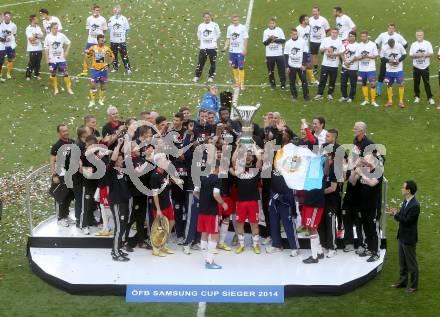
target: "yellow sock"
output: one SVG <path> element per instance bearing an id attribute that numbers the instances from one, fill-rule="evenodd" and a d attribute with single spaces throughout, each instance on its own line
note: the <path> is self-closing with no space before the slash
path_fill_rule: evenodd
<path id="1" fill-rule="evenodd" d="M 392 102 L 393 93 L 392 88 L 393 87 L 387 87 L 387 91 L 388 101 L 391 102 Z"/>
<path id="2" fill-rule="evenodd" d="M 364 85 L 366 86 L 362 86 L 362 91 L 364 98 L 365 101 L 369 101 L 368 94 L 368 86 Z"/>
<path id="3" fill-rule="evenodd" d="M 105 90 L 100 90 L 99 94 L 99 98 L 102 100 L 106 99 L 105 98 Z"/>
<path id="4" fill-rule="evenodd" d="M 12 71 L 13 69 L 13 65 L 15 63 L 12 61 L 8 61 L 7 64 L 7 72 L 9 75 Z"/>
<path id="5" fill-rule="evenodd" d="M 375 102 L 376 94 L 376 88 L 371 88 L 370 92 L 371 96 L 371 98 L 372 102 Z"/>
<path id="6" fill-rule="evenodd" d="M 51 76 L 50 79 L 52 85 L 54 89 L 54 90 L 58 90 L 58 81 L 56 76 Z"/>
<path id="7" fill-rule="evenodd" d="M 94 102 L 95 102 L 96 96 L 96 90 L 91 89 L 90 92 L 90 100 Z"/>
<path id="8" fill-rule="evenodd" d="M 66 76 L 65 78 L 64 76 L 64 82 L 67 89 L 68 90 L 72 89 L 71 88 L 71 81 L 70 77 Z"/>
<path id="9" fill-rule="evenodd" d="M 306 69 L 306 75 L 309 82 L 310 83 L 312 83 L 316 81 L 316 80 L 314 76 L 313 71 L 312 69 Z"/>
<path id="10" fill-rule="evenodd" d="M 240 78 L 239 75 L 239 70 L 237 68 L 233 68 L 232 70 L 234 79 L 234 81 L 236 84 L 239 83 Z"/>
<path id="11" fill-rule="evenodd" d="M 405 87 L 401 86 L 399 88 L 398 94 L 399 92 L 399 100 L 402 104 L 403 101 L 404 95 L 404 88 Z"/>
<path id="12" fill-rule="evenodd" d="M 239 79 L 240 85 L 244 85 L 245 72 L 243 68 L 242 70 L 239 70 Z"/>

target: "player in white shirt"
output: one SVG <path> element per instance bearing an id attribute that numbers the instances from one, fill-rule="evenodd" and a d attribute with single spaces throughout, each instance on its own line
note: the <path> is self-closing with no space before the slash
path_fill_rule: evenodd
<path id="1" fill-rule="evenodd" d="M 113 8 L 113 16 L 109 18 L 108 25 L 109 32 L 110 38 L 110 47 L 113 53 L 114 57 L 113 64 L 113 68 L 112 72 L 116 72 L 119 68 L 118 61 L 118 52 L 120 53 L 127 75 L 131 75 L 131 68 L 129 60 L 127 47 L 126 42 L 130 26 L 127 18 L 121 14 L 121 8 L 119 4 Z"/>
<path id="2" fill-rule="evenodd" d="M 55 22 L 51 26 L 51 32 L 47 34 L 44 42 L 45 56 L 45 63 L 49 65 L 50 78 L 54 91 L 55 96 L 59 92 L 58 87 L 57 72 L 63 73 L 65 85 L 69 94 L 73 95 L 73 92 L 71 88 L 71 80 L 68 73 L 67 68 L 67 64 L 66 59 L 69 53 L 71 45 L 71 41 L 62 33 L 58 32 L 58 26 Z"/>
<path id="3" fill-rule="evenodd" d="M 330 32 L 331 35 L 323 40 L 320 46 L 320 52 L 324 55 L 322 61 L 319 84 L 318 89 L 318 93 L 313 100 L 322 100 L 325 87 L 329 77 L 329 83 L 327 99 L 333 100 L 333 94 L 335 87 L 341 55 L 343 57 L 344 52 L 344 48 L 342 42 L 338 37 L 338 29 L 334 28 Z"/>
<path id="4" fill-rule="evenodd" d="M 234 15 L 231 19 L 232 23 L 227 29 L 226 41 L 224 47 L 222 51 L 225 52 L 229 47 L 229 62 L 232 68 L 233 75 L 234 79 L 234 86 L 244 90 L 244 82 L 245 74 L 244 70 L 245 56 L 247 55 L 248 33 L 246 26 L 240 24 L 240 20 L 238 15 Z"/>
<path id="5" fill-rule="evenodd" d="M 86 45 L 85 50 L 89 49 L 93 45 L 98 44 L 97 39 L 97 35 L 101 34 L 105 35 L 105 33 L 108 28 L 106 19 L 101 15 L 101 9 L 99 5 L 94 5 L 92 9 L 93 14 L 87 18 L 86 23 L 86 28 L 88 31 L 88 37 Z M 87 65 L 87 57 L 84 52 L 83 68 L 83 72 L 77 75 L 80 76 L 87 76 L 88 72 Z"/>
<path id="6" fill-rule="evenodd" d="M 308 52 L 308 47 L 306 43 L 303 38 L 299 37 L 297 29 L 293 28 L 291 30 L 291 38 L 286 42 L 284 50 L 284 55 L 286 67 L 286 71 L 289 76 L 290 89 L 293 101 L 296 101 L 298 97 L 296 86 L 296 81 L 297 75 L 300 79 L 302 84 L 303 95 L 305 100 L 309 100 L 309 93 L 306 72 L 305 73 L 306 65 L 306 55 Z"/>
<path id="7" fill-rule="evenodd" d="M 348 102 L 350 103 L 354 100 L 356 93 L 358 74 L 358 62 L 356 59 L 356 53 L 358 48 L 358 44 L 356 41 L 356 37 L 357 35 L 355 31 L 349 31 L 348 42 L 344 54 L 344 61 L 342 65 L 341 78 L 341 91 L 342 97 L 338 100 L 341 102 Z M 350 81 L 350 91 L 347 95 L 348 87 L 348 81 Z"/>
<path id="8" fill-rule="evenodd" d="M 40 68 L 42 56 L 42 40 L 44 36 L 43 32 L 38 24 L 38 19 L 36 15 L 30 15 L 29 19 L 30 25 L 26 29 L 27 47 L 27 51 L 29 55 L 29 60 L 26 71 L 26 79 L 29 80 L 31 79 L 32 72 L 34 72 L 35 76 L 38 80 L 41 80 L 40 73 Z"/>
<path id="9" fill-rule="evenodd" d="M 330 26 L 328 20 L 324 17 L 320 15 L 320 9 L 317 7 L 313 7 L 312 12 L 312 16 L 309 20 L 310 30 L 311 28 L 310 45 L 311 60 L 313 67 L 313 69 L 315 76 L 318 72 L 318 57 L 320 45 L 321 43 L 327 35 L 330 30 Z"/>
<path id="10" fill-rule="evenodd" d="M 319 83 L 315 78 L 313 71 L 312 60 L 311 62 L 310 44 L 311 28 L 309 24 L 309 17 L 304 14 L 299 17 L 299 21 L 300 23 L 296 28 L 298 32 L 298 37 L 303 38 L 306 43 L 307 47 L 306 60 L 305 59 L 306 67 L 306 72 L 307 78 L 309 83 L 317 85 Z"/>
<path id="11" fill-rule="evenodd" d="M 275 65 L 277 66 L 281 89 L 284 90 L 285 88 L 286 80 L 285 65 L 283 53 L 283 44 L 286 42 L 283 30 L 276 26 L 276 19 L 277 18 L 273 17 L 269 19 L 268 28 L 264 30 L 263 35 L 263 44 L 265 45 L 266 55 L 266 66 L 267 64 L 269 82 L 272 89 L 276 88 L 275 74 L 274 73 L 275 69 Z"/>
<path id="12" fill-rule="evenodd" d="M 416 41 L 411 45 L 410 50 L 409 56 L 413 59 L 413 70 L 414 88 L 415 98 L 414 103 L 418 104 L 420 101 L 420 80 L 423 79 L 424 86 L 428 101 L 431 106 L 435 104 L 431 90 L 430 83 L 430 71 L 429 73 L 430 60 L 433 54 L 433 49 L 432 44 L 428 41 L 424 40 L 424 32 L 419 29 L 416 33 Z"/>
<path id="13" fill-rule="evenodd" d="M 336 27 L 339 31 L 339 38 L 343 43 L 345 47 L 348 44 L 348 40 L 349 32 L 354 31 L 356 31 L 356 26 L 355 24 L 350 17 L 344 14 L 342 8 L 338 6 L 333 8 L 335 19 L 336 17 Z"/>
<path id="14" fill-rule="evenodd" d="M 39 11 L 43 26 L 43 31 L 47 34 L 51 32 L 51 24 L 53 23 L 57 23 L 59 32 L 62 31 L 62 26 L 61 22 L 58 17 L 49 15 L 49 11 L 46 9 L 44 8 Z"/>
<path id="15" fill-rule="evenodd" d="M 195 76 L 192 82 L 197 82 L 200 80 L 203 70 L 203 69 L 208 57 L 210 62 L 210 67 L 208 75 L 208 83 L 213 82 L 216 72 L 217 50 L 218 44 L 218 40 L 221 34 L 219 26 L 217 23 L 212 21 L 212 16 L 210 12 L 203 12 L 203 22 L 198 26 L 197 33 L 198 40 L 200 41 L 198 60 L 195 72 Z"/>
<path id="16" fill-rule="evenodd" d="M 362 89 L 364 100 L 361 104 L 363 106 L 369 104 L 369 93 L 367 84 L 369 81 L 370 85 L 371 104 L 376 107 L 379 105 L 376 102 L 376 64 L 375 60 L 379 57 L 379 54 L 375 43 L 369 40 L 368 31 L 364 31 L 360 33 L 361 41 L 358 46 L 358 49 L 356 53 L 356 58 L 359 64 L 359 78 L 362 85 Z"/>
<path id="17" fill-rule="evenodd" d="M 0 25 L 0 37 L 4 44 L 5 48 L 5 54 L 7 58 L 7 65 L 6 78 L 11 80 L 11 74 L 16 56 L 15 47 L 16 49 L 16 42 L 17 26 L 11 20 L 12 15 L 10 11 L 5 11 L 3 17 L 3 21 Z"/>
<path id="18" fill-rule="evenodd" d="M 4 62 L 5 57 L 6 55 L 4 39 L 3 40 L 2 35 L 0 32 L 0 82 L 5 82 L 5 80 L 2 76 L 2 69 Z M 0 26 L 3 20 L 3 12 L 0 12 Z"/>
<path id="19" fill-rule="evenodd" d="M 408 45 L 406 41 L 403 36 L 396 32 L 396 27 L 394 23 L 389 23 L 387 32 L 382 33 L 376 38 L 375 42 L 378 48 L 383 48 L 383 46 L 387 44 L 389 39 L 391 38 L 395 40 L 395 42 L 399 43 L 406 49 Z M 381 51 L 380 52 L 381 62 L 380 66 L 379 75 L 376 92 L 378 96 L 381 94 L 383 82 L 385 78 L 386 67 L 386 63 Z"/>
<path id="20" fill-rule="evenodd" d="M 399 43 L 397 43 L 394 39 L 390 38 L 388 41 L 388 44 L 384 45 L 381 52 L 382 56 L 385 58 L 386 64 L 385 82 L 387 83 L 387 92 L 388 100 L 385 106 L 390 108 L 392 105 L 392 98 L 393 96 L 392 87 L 395 81 L 399 86 L 399 107 L 404 109 L 404 78 L 403 65 L 402 61 L 406 58 L 406 52 L 404 47 Z"/>

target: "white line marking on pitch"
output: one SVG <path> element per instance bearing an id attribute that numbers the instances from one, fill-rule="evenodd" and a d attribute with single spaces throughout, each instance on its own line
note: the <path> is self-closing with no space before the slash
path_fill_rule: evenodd
<path id="1" fill-rule="evenodd" d="M 7 7 L 16 6 L 24 4 L 36 3 L 41 2 L 48 1 L 46 0 L 34 0 L 30 1 L 27 1 L 15 3 L 8 4 L 4 5 L 0 5 L 0 8 Z"/>

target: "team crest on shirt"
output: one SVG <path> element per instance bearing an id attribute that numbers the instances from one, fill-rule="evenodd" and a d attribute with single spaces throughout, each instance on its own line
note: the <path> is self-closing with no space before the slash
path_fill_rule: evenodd
<path id="1" fill-rule="evenodd" d="M 209 37 L 212 32 L 212 30 L 206 29 L 202 32 L 202 33 L 204 37 Z"/>
<path id="2" fill-rule="evenodd" d="M 293 47 L 291 50 L 291 54 L 293 55 L 297 55 L 300 50 L 301 52 L 301 49 L 296 47 Z"/>
<path id="3" fill-rule="evenodd" d="M 231 34 L 232 41 L 233 40 L 237 40 L 240 36 L 240 34 L 235 32 Z"/>
<path id="4" fill-rule="evenodd" d="M 312 27 L 313 32 L 316 33 L 320 31 L 321 27 L 317 25 L 316 25 Z"/>
<path id="5" fill-rule="evenodd" d="M 336 28 L 339 30 L 342 28 L 342 24 L 338 23 L 337 22 Z"/>
<path id="6" fill-rule="evenodd" d="M 337 47 L 331 46 L 329 47 L 334 51 L 338 50 L 337 49 Z"/>
<path id="7" fill-rule="evenodd" d="M 123 26 L 121 24 L 117 23 L 116 22 L 113 26 L 113 30 L 117 31 Z"/>
<path id="8" fill-rule="evenodd" d="M 100 26 L 96 24 L 92 24 L 91 26 L 91 30 L 93 31 L 97 31 L 95 30 L 99 29 Z"/>
<path id="9" fill-rule="evenodd" d="M 427 52 L 423 49 L 419 49 L 415 52 L 418 53 L 424 53 Z"/>
<path id="10" fill-rule="evenodd" d="M 296 155 L 292 155 L 294 156 L 289 156 L 284 159 L 282 163 L 282 168 L 288 172 L 289 173 L 293 173 L 297 171 L 301 162 L 301 157 L 300 157 Z"/>
<path id="11" fill-rule="evenodd" d="M 364 49 L 361 53 L 362 58 L 363 57 L 367 57 L 369 54 L 369 52 L 365 50 Z"/>
<path id="12" fill-rule="evenodd" d="M 57 49 L 61 46 L 61 42 L 56 42 L 56 41 L 52 43 L 52 47 L 55 51 Z"/>
<path id="13" fill-rule="evenodd" d="M 398 59 L 396 58 L 400 55 L 397 53 L 390 53 L 389 55 L 390 59 Z"/>
<path id="14" fill-rule="evenodd" d="M 347 58 L 350 58 L 354 56 L 355 55 L 355 51 L 350 51 L 349 49 L 346 53 Z"/>

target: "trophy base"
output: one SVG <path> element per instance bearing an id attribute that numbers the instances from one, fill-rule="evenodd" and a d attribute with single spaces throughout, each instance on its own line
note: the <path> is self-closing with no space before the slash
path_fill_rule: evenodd
<path id="1" fill-rule="evenodd" d="M 243 137 L 239 139 L 239 144 L 254 144 L 254 140 L 251 138 L 243 138 Z"/>

